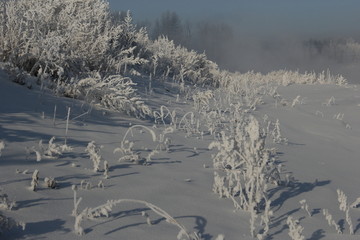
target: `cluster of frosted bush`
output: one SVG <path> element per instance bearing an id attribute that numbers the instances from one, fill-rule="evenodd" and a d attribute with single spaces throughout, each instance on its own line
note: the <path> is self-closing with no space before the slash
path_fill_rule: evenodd
<path id="1" fill-rule="evenodd" d="M 175 45 L 173 41 L 170 41 L 167 37 L 161 36 L 159 38 L 150 44 L 148 48 L 153 54 L 153 60 L 151 64 L 153 75 L 171 77 L 180 82 L 184 82 L 185 81 L 197 84 L 212 84 L 214 83 L 213 79 L 217 77 L 219 73 L 218 66 L 213 62 L 207 59 L 206 54 L 200 54 L 192 50 L 190 51 L 183 47 Z"/>
<path id="2" fill-rule="evenodd" d="M 154 41 L 150 41 L 145 28 L 137 29 L 133 23 L 129 12 L 120 21 L 113 18 L 109 10 L 109 3 L 104 0 L 86 0 L 82 1 L 74 0 L 55 1 L 43 0 L 19 0 L 15 1 L 0 1 L 0 61 L 10 63 L 11 69 L 15 75 L 19 75 L 23 70 L 33 76 L 39 77 L 38 81 L 66 96 L 81 98 L 96 102 L 116 110 L 123 110 L 140 115 L 146 115 L 148 110 L 130 88 L 135 88 L 131 78 L 124 80 L 123 76 L 130 77 L 134 75 L 150 76 L 156 78 L 172 78 L 178 82 L 184 84 L 188 82 L 195 84 L 213 83 L 213 79 L 217 78 L 220 73 L 216 64 L 208 60 L 206 56 L 176 45 L 165 37 L 160 37 Z M 14 80 L 25 85 L 27 77 L 15 76 Z M 114 78 L 121 83 L 115 83 Z"/>
<path id="3" fill-rule="evenodd" d="M 143 42 L 139 39 L 147 37 L 143 30 L 136 31 L 129 16 L 119 25 L 113 24 L 110 15 L 108 2 L 100 0 L 91 0 L 77 1 L 69 0 L 59 1 L 37 0 L 19 0 L 17 1 L 1 1 L 0 50 L 1 61 L 8 61 L 34 75 L 47 73 L 54 77 L 64 78 L 84 72 L 106 70 L 123 67 L 127 64 L 137 64 L 142 62 L 132 54 L 137 42 Z"/>
<path id="4" fill-rule="evenodd" d="M 297 71 L 278 70 L 280 71 L 275 71 L 265 74 L 251 72 L 243 73 L 245 74 L 235 73 L 231 74 L 229 73 L 221 79 L 219 85 L 225 87 L 235 93 L 240 93 L 248 88 L 249 89 L 255 89 L 260 87 L 258 86 L 274 86 L 278 85 L 285 86 L 293 84 L 328 84 L 347 85 L 347 80 L 340 75 L 333 75 L 328 71 L 324 71 L 320 73 L 310 72 L 301 73 Z"/>
<path id="5" fill-rule="evenodd" d="M 151 72 L 159 76 L 165 75 L 193 82 L 203 82 L 208 81 L 218 72 L 216 64 L 208 60 L 206 56 L 176 45 L 165 37 L 161 37 L 154 41 L 149 40 L 145 29 L 138 29 L 132 23 L 132 19 L 129 13 L 120 21 L 115 21 L 110 14 L 108 2 L 103 0 L 88 0 L 80 1 L 66 0 L 62 1 L 34 0 L 20 0 L 16 1 L 0 1 L 0 55 L 1 61 L 12 63 L 16 66 L 29 72 L 33 75 L 40 75 L 46 73 L 54 77 L 64 79 L 84 73 L 94 71 L 107 72 L 112 71 L 123 74 L 132 71 L 147 73 Z"/>

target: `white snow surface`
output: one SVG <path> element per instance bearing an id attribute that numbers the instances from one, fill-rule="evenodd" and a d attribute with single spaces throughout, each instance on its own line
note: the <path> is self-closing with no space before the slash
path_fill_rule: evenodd
<path id="1" fill-rule="evenodd" d="M 185 137 L 185 133 L 178 131 L 170 134 L 171 140 L 170 151 L 156 154 L 151 165 L 146 166 L 125 162 L 118 162 L 119 155 L 112 152 L 119 146 L 125 133 L 130 125 L 140 124 L 152 128 L 154 124 L 151 120 L 140 120 L 122 114 L 94 108 L 90 115 L 70 121 L 67 144 L 74 149 L 56 158 L 45 158 L 38 162 L 33 152 L 28 157 L 25 148 L 35 147 L 42 138 L 44 145 L 55 135 L 55 144 L 63 144 L 66 124 L 67 107 L 71 107 L 70 120 L 83 113 L 89 106 L 77 100 L 55 96 L 12 83 L 4 72 L 0 72 L 0 140 L 6 142 L 0 160 L 0 188 L 18 203 L 16 209 L 11 211 L 2 211 L 4 215 L 26 223 L 26 230 L 13 229 L 0 235 L 0 239 L 97 239 L 165 240 L 176 239 L 179 229 L 168 223 L 162 218 L 140 205 L 127 203 L 115 207 L 108 218 L 100 218 L 93 221 L 85 220 L 82 224 L 86 234 L 82 236 L 75 235 L 73 227 L 75 219 L 71 215 L 73 208 L 73 196 L 72 185 L 79 185 L 82 180 L 90 181 L 94 187 L 90 190 L 78 190 L 77 195 L 83 199 L 78 208 L 95 207 L 113 199 L 135 199 L 147 201 L 165 210 L 190 231 L 201 233 L 203 239 L 210 240 L 223 233 L 226 240 L 239 239 L 253 239 L 250 234 L 250 213 L 235 210 L 229 199 L 221 199 L 212 192 L 213 172 L 211 156 L 214 152 L 207 147 L 213 139 L 210 135 L 200 139 L 193 137 Z M 330 85 L 291 85 L 277 89 L 279 94 L 290 102 L 300 95 L 303 102 L 294 106 L 278 106 L 273 98 L 265 97 L 264 102 L 253 114 L 260 119 L 266 114 L 273 120 L 280 119 L 281 134 L 288 139 L 289 144 L 277 144 L 279 158 L 287 172 L 292 173 L 296 180 L 290 187 L 274 186 L 269 192 L 274 214 L 267 239 L 290 239 L 286 222 L 288 216 L 299 219 L 306 239 L 360 239 L 360 209 L 349 209 L 356 235 L 349 235 L 344 212 L 340 212 L 336 190 L 341 189 L 347 195 L 349 205 L 360 196 L 360 92 L 356 84 L 345 87 Z M 100 153 L 103 159 L 108 161 L 110 166 L 109 179 L 104 179 L 102 172 L 94 173 L 91 161 L 84 151 L 90 141 L 103 146 Z M 182 99 L 177 103 L 175 94 L 163 94 L 155 89 L 154 96 L 149 96 L 153 109 L 164 104 L 172 109 L 179 108 L 181 112 L 194 111 L 191 105 Z M 135 129 L 130 137 L 135 143 L 135 149 L 144 152 L 155 147 L 149 134 Z M 337 234 L 334 228 L 328 226 L 321 209 L 328 209 L 336 221 L 343 229 L 344 235 Z M 37 192 L 29 191 L 32 173 L 39 169 L 40 185 Z M 58 189 L 47 189 L 43 184 L 44 177 L 53 177 L 58 183 Z M 313 217 L 309 217 L 298 202 L 305 198 Z M 153 224 L 148 225 L 141 211 L 147 211 Z M 56 104 L 57 110 L 55 127 L 53 123 L 53 112 Z M 329 106 L 325 104 L 333 96 L 336 103 Z M 334 119 L 334 114 L 345 114 L 342 120 Z M 154 130 L 158 135 L 164 127 L 160 124 Z M 100 180 L 105 184 L 104 190 L 96 187 Z M 27 174 L 15 173 L 21 171 L 28 170 Z"/>

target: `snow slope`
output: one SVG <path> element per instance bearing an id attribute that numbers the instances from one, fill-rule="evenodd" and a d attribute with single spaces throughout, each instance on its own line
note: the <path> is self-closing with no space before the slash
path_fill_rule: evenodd
<path id="1" fill-rule="evenodd" d="M 154 128 L 152 120 L 141 120 L 100 109 L 92 109 L 91 113 L 77 118 L 89 109 L 88 105 L 76 100 L 57 97 L 39 90 L 29 90 L 25 87 L 12 83 L 4 72 L 0 72 L 0 138 L 7 144 L 0 158 L 0 187 L 18 204 L 14 211 L 2 211 L 5 215 L 27 223 L 26 230 L 16 229 L 5 232 L 0 239 L 150 239 L 176 239 L 179 230 L 140 204 L 126 204 L 115 207 L 109 218 L 104 218 L 82 222 L 86 235 L 81 237 L 73 233 L 74 219 L 71 215 L 73 207 L 73 196 L 72 185 L 79 185 L 82 180 L 91 182 L 94 187 L 90 190 L 78 190 L 78 196 L 83 198 L 79 208 L 94 207 L 104 203 L 108 200 L 122 198 L 144 200 L 158 206 L 166 211 L 190 231 L 201 233 L 203 239 L 216 239 L 217 234 L 224 234 L 227 239 L 251 239 L 249 228 L 249 213 L 239 211 L 235 212 L 231 200 L 221 199 L 212 192 L 213 174 L 211 155 L 213 151 L 207 149 L 213 137 L 205 136 L 203 140 L 195 137 L 186 137 L 184 132 L 176 131 L 169 135 L 171 139 L 170 151 L 157 154 L 149 167 L 128 162 L 118 162 L 119 154 L 114 154 L 113 150 L 118 147 L 129 126 L 140 124 L 152 128 L 158 135 L 164 128 L 161 124 Z M 300 220 L 306 239 L 360 239 L 360 209 L 351 209 L 350 213 L 356 234 L 349 236 L 344 213 L 340 211 L 336 192 L 338 188 L 345 192 L 350 203 L 360 196 L 359 160 L 360 124 L 360 93 L 357 86 L 343 87 L 332 85 L 292 85 L 278 88 L 278 93 L 290 103 L 286 106 L 277 104 L 273 98 L 264 96 L 264 102 L 253 114 L 260 119 L 266 114 L 273 120 L 280 119 L 282 135 L 288 139 L 288 144 L 276 144 L 279 159 L 288 173 L 292 173 L 296 181 L 287 187 L 280 186 L 269 189 L 274 213 L 268 239 L 289 239 L 286 220 L 289 215 Z M 68 143 L 73 150 L 54 159 L 43 159 L 37 163 L 35 153 L 27 154 L 25 149 L 36 145 L 42 139 L 45 145 L 53 135 L 57 144 L 64 144 L 67 108 L 71 108 Z M 183 99 L 176 101 L 176 95 L 154 88 L 154 96 L 149 96 L 153 108 L 157 109 L 164 104 L 182 114 L 193 110 L 192 106 Z M 102 146 L 101 155 L 110 165 L 110 179 L 104 179 L 102 173 L 93 173 L 91 161 L 85 152 L 86 146 L 91 140 Z M 135 148 L 144 156 L 156 146 L 147 132 L 135 129 L 129 137 L 135 144 Z M 325 207 L 344 230 L 344 235 L 338 235 L 334 228 L 329 227 L 322 213 Z M 35 192 L 29 190 L 32 172 L 39 169 L 41 185 L 39 190 Z M 42 185 L 44 177 L 54 177 L 59 183 L 59 189 L 48 189 Z M 309 217 L 299 204 L 305 198 L 314 216 Z M 141 215 L 142 210 L 150 215 L 153 225 L 149 226 Z M 291 108 L 291 102 L 299 95 L 303 102 Z M 104 183 L 105 189 L 95 187 L 101 179 Z M 334 115 L 344 113 L 343 120 L 334 119 Z M 57 108 L 55 126 L 53 120 L 55 104 Z M 331 97 L 335 99 L 328 104 Z"/>

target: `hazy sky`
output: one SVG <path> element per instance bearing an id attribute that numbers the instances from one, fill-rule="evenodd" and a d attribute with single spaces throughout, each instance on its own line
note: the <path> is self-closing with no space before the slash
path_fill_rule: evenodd
<path id="1" fill-rule="evenodd" d="M 336 35 L 348 37 L 360 35 L 360 0 L 119 0 L 109 0 L 111 9 L 114 10 L 131 10 L 136 21 L 147 20 L 152 20 L 168 10 L 177 12 L 183 19 L 212 20 L 227 22 L 236 26 L 238 30 L 244 33 L 252 35 L 276 35 L 280 34 L 289 35 L 295 35 L 332 36 Z"/>

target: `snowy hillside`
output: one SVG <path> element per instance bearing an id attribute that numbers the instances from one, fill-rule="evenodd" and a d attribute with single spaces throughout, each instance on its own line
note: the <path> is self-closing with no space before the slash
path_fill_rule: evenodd
<path id="1" fill-rule="evenodd" d="M 53 96 L 39 90 L 31 90 L 10 82 L 7 75 L 1 72 L 1 138 L 5 144 L 0 160 L 1 168 L 1 188 L 16 204 L 12 211 L 2 211 L 7 216 L 26 223 L 26 230 L 12 229 L 3 233 L 2 239 L 54 239 L 75 238 L 74 228 L 75 218 L 70 215 L 74 208 L 72 185 L 78 185 L 77 197 L 83 197 L 78 210 L 101 205 L 108 200 L 125 199 L 143 200 L 162 208 L 190 231 L 200 233 L 203 239 L 215 239 L 218 234 L 224 234 L 227 239 L 253 239 L 250 235 L 249 213 L 235 210 L 231 200 L 219 198 L 212 190 L 214 172 L 211 156 L 215 150 L 207 150 L 214 137 L 207 134 L 202 137 L 194 135 L 188 137 L 184 131 L 177 129 L 167 135 L 171 140 L 167 150 L 154 155 L 148 165 L 117 161 L 122 154 L 112 152 L 119 147 L 128 128 L 135 125 L 143 125 L 153 130 L 157 136 L 169 125 L 157 124 L 150 120 L 143 121 L 117 113 L 96 109 L 78 118 L 89 106 L 80 101 Z M 288 216 L 298 219 L 304 228 L 303 235 L 308 239 L 358 239 L 360 214 L 358 209 L 349 209 L 356 236 L 349 235 L 349 227 L 345 220 L 345 213 L 340 211 L 336 192 L 339 188 L 347 195 L 349 205 L 359 196 L 357 187 L 360 183 L 358 177 L 358 145 L 360 134 L 358 115 L 360 100 L 360 95 L 356 86 L 344 87 L 332 85 L 291 85 L 286 87 L 280 87 L 277 91 L 284 101 L 280 104 L 274 98 L 266 96 L 263 103 L 253 113 L 261 121 L 266 114 L 273 121 L 279 118 L 282 137 L 287 138 L 287 143 L 274 144 L 269 141 L 270 146 L 277 148 L 277 157 L 285 170 L 282 177 L 291 172 L 294 179 L 286 186 L 274 186 L 268 191 L 273 214 L 267 239 L 289 239 L 286 221 Z M 179 229 L 141 204 L 123 203 L 113 209 L 108 218 L 86 220 L 82 223 L 85 233 L 84 239 L 176 239 Z M 52 137 L 56 137 L 54 144 L 62 145 L 64 141 L 67 112 L 67 106 L 71 108 L 67 144 L 73 149 L 52 158 L 44 157 L 38 162 L 35 151 L 25 149 L 38 148 L 41 139 L 45 148 Z M 195 109 L 183 97 L 176 101 L 176 95 L 157 93 L 156 87 L 152 96 L 154 109 L 165 103 L 180 116 Z M 157 146 L 146 129 L 135 128 L 127 138 L 134 143 L 134 148 L 143 158 Z M 101 159 L 108 161 L 110 167 L 109 178 L 105 179 L 102 171 L 94 173 L 92 162 L 84 150 L 90 141 L 95 141 L 97 146 L 103 146 L 100 150 Z M 326 208 L 345 234 L 338 235 L 334 227 L 329 227 L 322 212 Z M 29 189 L 33 172 L 39 169 L 39 184 L 35 192 Z M 57 187 L 53 189 L 44 186 L 44 177 L 53 177 L 57 182 Z M 302 210 L 299 201 L 305 199 L 312 217 Z M 142 215 L 143 210 L 149 215 L 152 226 L 147 225 L 147 220 Z M 81 189 L 81 184 L 92 184 L 91 189 Z M 54 125 L 54 106 L 58 109 Z M 104 183 L 104 189 L 97 186 L 100 180 Z"/>

